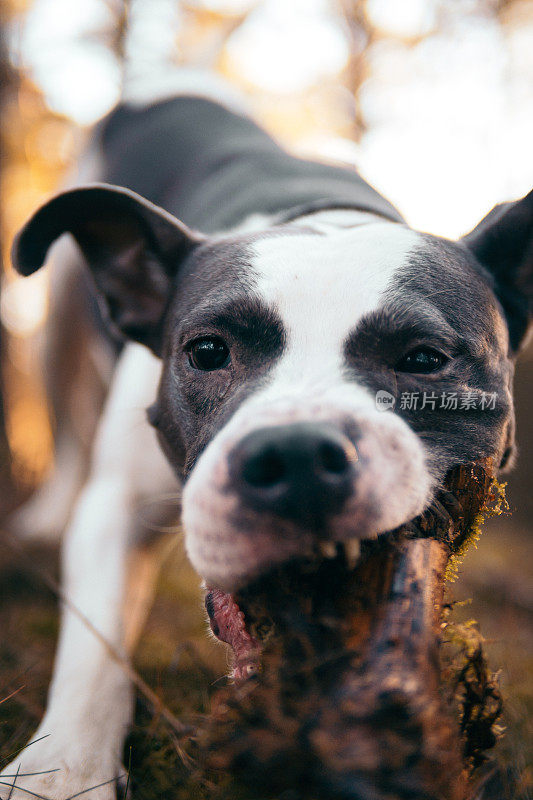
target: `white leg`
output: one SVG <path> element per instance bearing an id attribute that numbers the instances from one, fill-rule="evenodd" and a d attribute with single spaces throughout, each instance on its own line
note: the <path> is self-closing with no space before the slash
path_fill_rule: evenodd
<path id="1" fill-rule="evenodd" d="M 127 676 L 103 642 L 71 608 L 70 604 L 81 612 L 115 650 L 123 652 L 123 610 L 126 561 L 137 519 L 136 509 L 146 500 L 156 502 L 157 496 L 177 490 L 177 483 L 163 457 L 145 418 L 145 407 L 154 400 L 160 366 L 158 361 L 140 346 L 128 345 L 121 359 L 97 438 L 90 477 L 79 499 L 66 535 L 63 559 L 63 592 L 68 601 L 63 609 L 61 630 L 47 712 L 33 739 L 46 736 L 42 741 L 27 748 L 3 773 L 12 776 L 20 765 L 20 776 L 15 785 L 54 800 L 63 800 L 100 783 L 111 782 L 87 794 L 92 800 L 110 800 L 115 797 L 115 780 L 121 772 L 121 751 L 131 716 L 131 693 Z M 22 777 L 26 773 L 54 769 L 59 770 L 44 776 Z M 9 796 L 10 778 L 4 777 L 4 793 L 0 783 L 0 797 Z M 31 797 L 26 792 L 14 790 L 11 800 Z"/>
<path id="2" fill-rule="evenodd" d="M 37 347 L 35 368 L 41 372 L 53 423 L 54 433 L 54 461 L 53 466 L 41 485 L 32 495 L 7 521 L 8 528 L 20 538 L 29 541 L 57 542 L 65 530 L 73 511 L 76 499 L 87 477 L 90 464 L 91 448 L 106 396 L 110 386 L 116 361 L 114 349 L 95 325 L 93 314 L 89 310 L 89 291 L 87 287 L 86 267 L 74 242 L 64 237 L 54 246 L 50 275 L 50 308 L 47 322 Z"/>
<path id="3" fill-rule="evenodd" d="M 86 469 L 86 459 L 77 441 L 70 437 L 65 437 L 56 444 L 53 467 L 43 483 L 20 508 L 9 517 L 7 524 L 9 530 L 16 535 L 19 540 L 40 542 L 53 544 L 57 543 L 67 524 L 74 507 L 76 497 L 83 483 L 84 473 Z"/>

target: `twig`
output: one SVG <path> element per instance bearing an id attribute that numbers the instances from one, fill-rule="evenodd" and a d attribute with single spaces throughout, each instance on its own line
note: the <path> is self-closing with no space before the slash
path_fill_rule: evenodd
<path id="1" fill-rule="evenodd" d="M 89 788 L 76 793 L 64 799 L 67 800 L 73 800 L 78 797 L 79 797 L 104 786 L 108 785 L 112 783 L 116 783 L 124 776 L 116 776 L 116 777 L 93 786 Z"/>
<path id="2" fill-rule="evenodd" d="M 186 737 L 192 735 L 195 731 L 193 727 L 183 724 L 168 708 L 131 665 L 127 659 L 108 641 L 81 610 L 68 598 L 54 579 L 43 570 L 33 565 L 30 561 L 26 553 L 12 535 L 7 534 L 6 538 L 10 547 L 22 557 L 29 571 L 42 581 L 58 598 L 86 627 L 98 640 L 104 647 L 110 656 L 123 670 L 142 695 L 147 699 L 154 709 L 180 737 Z"/>
<path id="3" fill-rule="evenodd" d="M 0 705 L 1 705 L 5 702 L 6 702 L 15 696 L 21 691 L 25 688 L 25 685 L 22 685 L 5 697 L 0 700 Z"/>

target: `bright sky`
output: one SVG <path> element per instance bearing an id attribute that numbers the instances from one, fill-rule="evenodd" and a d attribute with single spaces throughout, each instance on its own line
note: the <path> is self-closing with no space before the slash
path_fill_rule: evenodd
<path id="1" fill-rule="evenodd" d="M 500 25 L 480 12 L 475 0 L 461 0 L 438 33 L 409 48 L 393 38 L 375 45 L 371 55 L 371 72 L 360 96 L 369 130 L 358 145 L 331 137 L 319 145 L 327 154 L 354 159 L 365 176 L 400 208 L 414 227 L 455 238 L 468 230 L 496 203 L 524 194 L 533 186 L 533 17 L 531 0 L 522 0 L 531 12 L 503 35 Z M 246 76 L 261 91 L 289 98 L 322 78 L 334 77 L 347 61 L 348 49 L 345 32 L 332 14 L 329 0 L 210 0 L 205 5 L 236 9 L 255 6 L 248 20 L 231 38 L 228 53 L 235 71 Z M 119 96 L 119 75 L 115 64 L 103 47 L 86 35 L 108 22 L 102 0 L 35 0 L 19 44 L 20 59 L 43 90 L 50 106 L 83 124 L 90 124 L 111 108 Z M 179 18 L 176 0 L 135 0 L 130 55 L 140 73 L 160 75 L 165 56 L 172 51 Z M 390 34 L 413 36 L 433 30 L 437 0 L 368 0 L 372 20 Z"/>

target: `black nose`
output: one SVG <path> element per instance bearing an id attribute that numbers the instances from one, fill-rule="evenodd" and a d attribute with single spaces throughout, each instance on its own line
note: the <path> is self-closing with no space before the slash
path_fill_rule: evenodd
<path id="1" fill-rule="evenodd" d="M 354 474 L 354 464 L 357 460 L 356 450 L 352 442 L 333 426 L 325 424 L 299 423 L 289 425 L 263 428 L 249 434 L 235 447 L 230 456 L 230 472 L 233 483 L 247 504 L 256 510 L 263 510 L 307 524 L 322 525 L 326 515 L 338 512 L 352 490 Z"/>

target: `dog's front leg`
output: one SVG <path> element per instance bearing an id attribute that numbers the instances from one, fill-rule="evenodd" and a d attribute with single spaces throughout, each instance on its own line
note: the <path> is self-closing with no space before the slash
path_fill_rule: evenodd
<path id="1" fill-rule="evenodd" d="M 61 631 L 47 711 L 31 743 L 3 773 L 0 797 L 27 798 L 32 793 L 55 800 L 63 800 L 83 791 L 93 800 L 110 800 L 115 797 L 116 782 L 122 773 L 121 754 L 124 738 L 131 718 L 132 700 L 128 678 L 114 654 L 123 652 L 123 610 L 128 550 L 136 527 L 138 507 L 145 499 L 156 500 L 157 494 L 177 487 L 146 422 L 144 409 L 154 398 L 160 364 L 141 347 L 130 345 L 122 357 L 97 439 L 90 478 L 79 499 L 65 539 L 63 555 L 63 606 Z M 18 769 L 15 790 L 10 796 L 10 788 Z"/>
<path id="2" fill-rule="evenodd" d="M 109 800 L 115 796 L 116 781 L 121 772 L 121 748 L 131 715 L 131 699 L 129 683 L 122 667 L 114 659 L 104 640 L 120 651 L 122 646 L 122 628 L 121 611 L 129 529 L 127 491 L 121 479 L 108 476 L 95 476 L 84 489 L 64 543 L 64 592 L 69 604 L 63 607 L 60 637 L 46 714 L 31 741 L 45 737 L 25 749 L 1 778 L 8 783 L 21 765 L 16 784 L 21 787 L 20 797 L 28 797 L 23 788 L 59 800 L 102 783 L 111 782 L 87 794 L 94 800 Z M 30 777 L 28 773 L 55 770 L 46 774 Z M 5 797 L 10 794 L 4 783 Z M 78 615 L 78 609 L 90 624 Z M 102 637 L 95 635 L 92 625 Z"/>

